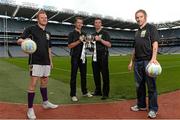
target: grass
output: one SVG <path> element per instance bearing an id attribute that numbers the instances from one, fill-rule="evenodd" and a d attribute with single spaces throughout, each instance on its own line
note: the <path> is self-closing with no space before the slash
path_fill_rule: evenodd
<path id="1" fill-rule="evenodd" d="M 5 58 L 0 60 L 0 67 L 1 65 L 0 72 L 1 77 L 0 80 L 0 101 L 16 102 L 21 103 L 26 103 L 26 92 L 29 79 L 27 62 L 27 58 Z M 129 60 L 129 56 L 112 56 L 109 58 L 110 80 L 110 99 L 107 101 L 116 101 L 124 99 L 129 99 L 136 98 L 135 89 L 135 85 L 133 76 L 133 72 L 128 72 L 127 67 Z M 57 103 L 70 104 L 72 103 L 69 98 L 69 94 L 70 66 L 70 57 L 53 57 L 54 68 L 52 71 L 51 78 L 49 81 L 49 97 L 53 102 Z M 159 55 L 158 58 L 160 62 L 163 69 L 162 75 L 159 76 L 157 80 L 157 86 L 159 94 L 180 89 L 179 79 L 180 63 L 180 55 Z M 78 72 L 77 83 L 78 90 L 77 94 L 80 99 L 79 103 L 102 102 L 99 97 L 85 98 L 81 96 L 80 87 L 80 81 L 79 74 Z M 92 72 L 91 62 L 91 58 L 88 58 L 88 67 L 87 82 L 88 86 L 87 86 L 90 91 L 94 91 L 94 84 Z M 41 97 L 38 88 L 36 91 L 36 96 L 35 103 L 41 103 Z"/>

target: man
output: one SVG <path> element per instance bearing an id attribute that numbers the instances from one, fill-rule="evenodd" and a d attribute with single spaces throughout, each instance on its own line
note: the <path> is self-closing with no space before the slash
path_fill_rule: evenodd
<path id="1" fill-rule="evenodd" d="M 146 110 L 146 87 L 145 83 L 147 83 L 148 90 L 149 106 L 149 110 L 148 117 L 152 118 L 156 118 L 157 110 L 158 112 L 157 95 L 156 82 L 156 78 L 150 77 L 146 74 L 145 69 L 148 63 L 152 63 L 159 64 L 156 58 L 157 56 L 158 47 L 158 43 L 159 37 L 157 29 L 153 26 L 147 23 L 147 16 L 146 11 L 142 10 L 138 10 L 135 14 L 135 18 L 139 27 L 138 31 L 136 32 L 135 37 L 134 49 L 133 51 L 131 60 L 128 66 L 128 69 L 131 70 L 134 64 L 134 72 L 136 85 L 137 99 L 137 103 L 136 105 L 131 107 L 131 110 L 134 111 Z"/>
<path id="2" fill-rule="evenodd" d="M 77 102 L 78 100 L 78 99 L 76 95 L 76 80 L 78 68 L 80 69 L 81 85 L 81 89 L 83 96 L 92 97 L 92 96 L 88 91 L 87 93 L 86 82 L 86 78 L 87 66 L 87 62 L 83 60 L 81 55 L 82 55 L 83 44 L 82 41 L 83 41 L 86 34 L 81 30 L 83 26 L 83 19 L 81 17 L 77 17 L 75 20 L 75 27 L 74 31 L 71 32 L 68 37 L 68 48 L 72 49 L 71 50 L 70 52 L 71 58 L 71 71 L 70 88 L 71 89 L 70 92 L 71 99 L 73 102 Z"/>
<path id="3" fill-rule="evenodd" d="M 109 54 L 108 50 L 111 46 L 110 40 L 110 36 L 109 36 L 108 32 L 102 29 L 102 20 L 100 18 L 96 18 L 94 21 L 95 31 L 96 31 L 93 35 L 95 36 L 96 46 L 96 54 L 97 60 L 95 61 L 94 59 L 92 62 L 93 74 L 94 78 L 95 86 L 96 87 L 93 95 L 96 96 L 102 96 L 102 98 L 100 99 L 104 100 L 108 98 L 109 96 L 109 76 L 108 59 Z M 101 90 L 101 76 L 102 74 L 103 84 L 103 90 Z"/>
<path id="4" fill-rule="evenodd" d="M 29 55 L 29 60 L 30 72 L 31 80 L 29 84 L 28 91 L 28 108 L 27 115 L 29 119 L 36 119 L 36 116 L 34 112 L 33 106 L 33 102 L 35 94 L 35 89 L 38 79 L 40 79 L 40 89 L 43 101 L 42 105 L 44 109 L 53 108 L 51 109 L 56 108 L 59 106 L 53 104 L 48 101 L 47 90 L 48 76 L 50 75 L 50 71 L 53 66 L 51 55 L 51 48 L 50 33 L 45 30 L 47 29 L 45 29 L 48 22 L 46 13 L 44 13 L 46 12 L 42 10 L 38 12 L 37 17 L 37 25 L 36 25 L 26 28 L 20 37 L 20 39 L 16 42 L 20 45 L 26 38 L 31 38 L 37 45 L 37 49 L 34 53 Z"/>

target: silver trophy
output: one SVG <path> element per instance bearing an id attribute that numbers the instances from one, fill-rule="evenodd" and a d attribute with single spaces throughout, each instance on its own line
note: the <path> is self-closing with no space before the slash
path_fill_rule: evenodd
<path id="1" fill-rule="evenodd" d="M 92 52 L 93 57 L 93 61 L 96 61 L 97 60 L 96 53 L 96 45 L 95 36 L 91 35 L 85 35 L 87 36 L 81 35 L 79 39 L 83 42 L 83 46 L 81 54 L 81 57 L 82 63 L 85 63 L 86 53 L 87 53 L 86 49 L 87 49 L 91 52 Z"/>
<path id="2" fill-rule="evenodd" d="M 92 35 L 86 35 L 85 39 L 86 43 L 86 49 L 89 49 L 90 51 L 94 49 L 94 42 L 93 42 L 95 39 L 96 38 Z"/>

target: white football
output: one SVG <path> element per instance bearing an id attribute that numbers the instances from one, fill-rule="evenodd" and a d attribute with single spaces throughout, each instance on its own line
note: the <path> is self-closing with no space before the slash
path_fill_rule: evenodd
<path id="1" fill-rule="evenodd" d="M 162 68 L 160 64 L 149 63 L 146 67 L 146 73 L 151 77 L 156 77 L 161 74 L 162 70 Z"/>
<path id="2" fill-rule="evenodd" d="M 36 51 L 37 47 L 36 43 L 32 40 L 28 38 L 26 39 L 25 40 L 25 41 L 21 43 L 21 47 L 24 52 L 30 54 L 34 53 Z"/>

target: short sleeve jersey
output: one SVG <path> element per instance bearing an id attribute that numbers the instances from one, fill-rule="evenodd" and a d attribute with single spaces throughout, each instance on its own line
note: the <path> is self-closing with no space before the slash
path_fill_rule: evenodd
<path id="1" fill-rule="evenodd" d="M 97 35 L 101 37 L 101 39 L 106 40 L 104 41 L 109 41 L 109 43 L 111 39 L 109 33 L 106 31 L 102 29 L 100 32 L 96 32 L 92 35 L 96 36 Z M 96 43 L 96 48 L 98 52 L 104 52 L 108 51 L 108 48 L 100 42 L 98 40 Z"/>
<path id="2" fill-rule="evenodd" d="M 86 33 L 82 31 L 81 33 L 75 30 L 71 32 L 70 32 L 68 36 L 68 44 L 70 44 L 80 39 L 78 38 L 82 35 L 86 35 Z M 82 41 L 80 44 L 75 47 L 71 49 L 70 54 L 72 57 L 80 57 L 81 55 L 83 45 Z"/>
<path id="3" fill-rule="evenodd" d="M 33 25 L 35 26 L 31 26 L 25 29 L 23 33 L 21 34 L 20 38 L 24 39 L 29 38 L 31 38 L 37 45 L 37 49 L 34 53 L 29 55 L 29 64 L 32 65 L 30 64 L 46 65 L 50 65 L 49 51 L 49 47 L 50 49 L 52 45 L 51 44 L 51 36 L 50 32 L 47 31 L 42 29 L 37 25 Z"/>
<path id="4" fill-rule="evenodd" d="M 156 40 L 158 43 L 159 39 L 159 35 L 157 30 L 156 27 L 147 23 L 142 29 L 139 28 L 135 35 L 135 40 L 134 44 L 135 52 L 135 60 L 150 60 L 152 56 L 152 45 Z"/>

